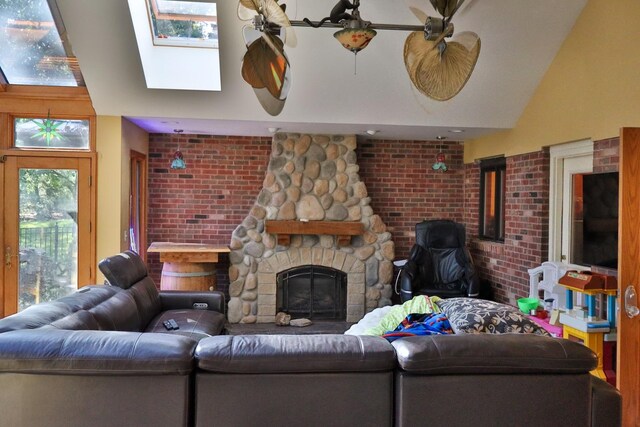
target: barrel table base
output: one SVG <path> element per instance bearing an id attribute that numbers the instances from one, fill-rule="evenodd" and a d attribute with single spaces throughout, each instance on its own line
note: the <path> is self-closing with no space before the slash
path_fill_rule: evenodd
<path id="1" fill-rule="evenodd" d="M 202 291 L 212 291 L 216 289 L 216 271 L 214 263 L 180 262 L 164 262 L 162 272 L 160 286 L 162 290 L 179 290 Z"/>

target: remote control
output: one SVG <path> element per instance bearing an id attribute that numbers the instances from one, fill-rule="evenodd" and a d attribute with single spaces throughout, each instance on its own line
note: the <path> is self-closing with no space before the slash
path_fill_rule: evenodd
<path id="1" fill-rule="evenodd" d="M 179 329 L 179 325 L 177 323 L 174 319 L 169 319 L 164 321 L 163 320 L 163 324 L 166 330 L 175 330 Z"/>

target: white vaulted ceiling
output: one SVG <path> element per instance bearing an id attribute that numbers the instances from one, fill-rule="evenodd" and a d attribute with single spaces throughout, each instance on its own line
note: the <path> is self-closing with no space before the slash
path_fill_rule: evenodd
<path id="1" fill-rule="evenodd" d="M 369 129 L 381 131 L 375 137 L 391 139 L 431 139 L 438 135 L 459 139 L 446 132 L 450 129 L 465 129 L 462 139 L 472 138 L 514 126 L 565 38 L 569 33 L 587 0 L 471 0 L 453 19 L 457 31 L 475 31 L 482 39 L 482 48 L 476 68 L 467 84 L 457 96 L 446 102 L 431 101 L 413 90 L 405 69 L 402 54 L 406 31 L 378 31 L 378 36 L 357 57 L 357 74 L 354 74 L 354 56 L 339 45 L 332 35 L 335 29 L 296 28 L 297 47 L 286 49 L 292 69 L 292 88 L 283 111 L 279 116 L 273 117 L 264 112 L 250 88 L 241 78 L 240 69 L 245 48 L 241 32 L 244 23 L 237 19 L 237 0 L 217 0 L 222 88 L 221 92 L 147 89 L 130 16 L 127 0 L 57 0 L 74 51 L 78 59 L 97 114 L 125 116 L 151 132 L 171 132 L 178 127 L 186 133 L 229 135 L 269 135 L 268 128 L 279 128 L 284 131 L 320 133 L 363 133 Z M 420 25 L 403 0 L 361 0 L 360 12 L 363 18 L 372 22 Z M 336 1 L 298 0 L 288 10 L 291 19 L 320 19 L 328 14 Z M 429 15 L 436 15 L 427 0 L 422 0 L 423 8 Z"/>

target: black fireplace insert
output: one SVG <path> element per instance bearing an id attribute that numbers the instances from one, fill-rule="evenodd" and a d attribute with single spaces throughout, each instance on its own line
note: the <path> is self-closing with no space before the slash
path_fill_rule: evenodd
<path id="1" fill-rule="evenodd" d="M 297 267 L 281 272 L 277 276 L 277 311 L 282 311 L 288 313 L 294 318 L 306 318 L 320 320 L 346 320 L 347 274 L 339 270 L 321 266 L 309 266 Z"/>

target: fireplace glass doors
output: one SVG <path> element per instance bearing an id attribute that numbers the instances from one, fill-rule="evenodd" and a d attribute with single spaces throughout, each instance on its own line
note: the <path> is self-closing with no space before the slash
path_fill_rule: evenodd
<path id="1" fill-rule="evenodd" d="M 335 269 L 319 266 L 302 266 L 283 271 L 277 275 L 277 311 L 282 311 L 288 313 L 294 318 L 306 318 L 320 320 L 346 320 L 347 274 Z"/>

